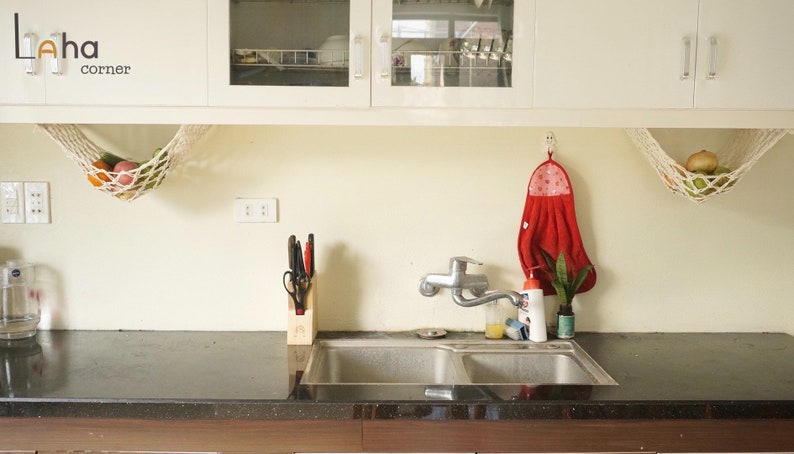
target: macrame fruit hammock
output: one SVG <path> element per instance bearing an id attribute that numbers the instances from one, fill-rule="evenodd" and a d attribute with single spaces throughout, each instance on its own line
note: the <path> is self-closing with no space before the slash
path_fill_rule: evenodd
<path id="1" fill-rule="evenodd" d="M 723 172 L 712 174 L 705 174 L 688 171 L 684 166 L 670 157 L 647 129 L 643 128 L 625 129 L 636 146 L 642 151 L 666 186 L 674 193 L 694 202 L 699 203 L 730 190 L 768 150 L 790 131 L 783 129 L 741 129 L 737 131 L 732 141 L 722 149 L 715 152 Z"/>
<path id="2" fill-rule="evenodd" d="M 563 252 L 569 270 L 575 274 L 583 267 L 592 264 L 585 251 L 576 219 L 573 193 L 571 184 L 566 171 L 552 157 L 552 152 L 548 151 L 549 158 L 535 169 L 529 182 L 526 200 L 518 236 L 518 253 L 522 269 L 528 278 L 530 268 L 538 267 L 545 272 L 534 272 L 535 277 L 540 280 L 544 295 L 552 295 L 556 293 L 549 279 L 548 270 L 542 255 L 541 249 L 556 260 L 559 253 Z M 587 276 L 577 293 L 586 292 L 594 286 L 597 278 L 595 268 Z"/>
<path id="3" fill-rule="evenodd" d="M 58 144 L 68 157 L 78 164 L 90 183 L 97 189 L 125 201 L 132 201 L 160 185 L 164 179 L 191 147 L 204 136 L 211 126 L 205 125 L 181 125 L 175 135 L 165 146 L 157 150 L 148 161 L 137 163 L 137 167 L 128 170 L 114 171 L 97 166 L 97 162 L 103 157 L 114 155 L 98 146 L 86 136 L 76 124 L 38 124 L 36 130 L 43 131 Z"/>

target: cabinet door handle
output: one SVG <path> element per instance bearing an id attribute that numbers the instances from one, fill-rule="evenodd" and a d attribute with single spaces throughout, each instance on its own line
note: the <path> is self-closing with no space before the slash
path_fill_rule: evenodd
<path id="1" fill-rule="evenodd" d="M 37 40 L 35 34 L 31 33 L 25 33 L 23 39 L 23 49 L 26 54 L 22 56 L 25 57 L 25 71 L 27 74 L 34 75 L 36 74 L 36 59 L 34 51 L 34 47 Z"/>
<path id="2" fill-rule="evenodd" d="M 690 75 L 691 51 L 691 41 L 689 37 L 684 37 L 682 40 L 682 68 L 681 75 L 680 79 L 683 81 L 689 79 Z"/>
<path id="3" fill-rule="evenodd" d="M 389 37 L 383 34 L 379 39 L 379 43 L 381 50 L 381 67 L 380 76 L 383 78 L 388 78 L 391 65 L 391 58 L 389 46 Z"/>
<path id="4" fill-rule="evenodd" d="M 55 44 L 55 53 L 51 55 L 50 62 L 50 69 L 52 74 L 61 75 L 61 68 L 60 61 L 62 57 L 61 52 L 63 51 L 62 47 L 59 43 L 60 36 L 56 33 L 52 33 L 50 36 L 50 40 Z"/>
<path id="5" fill-rule="evenodd" d="M 353 42 L 354 52 L 354 70 L 353 77 L 360 80 L 363 76 L 363 39 L 360 37 L 355 37 Z"/>
<path id="6" fill-rule="evenodd" d="M 718 45 L 717 38 L 712 36 L 709 40 L 710 44 L 710 54 L 709 71 L 707 79 L 715 79 L 717 75 L 717 65 Z"/>

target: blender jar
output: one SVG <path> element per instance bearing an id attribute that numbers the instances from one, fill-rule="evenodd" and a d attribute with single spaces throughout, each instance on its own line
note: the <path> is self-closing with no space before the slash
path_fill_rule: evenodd
<path id="1" fill-rule="evenodd" d="M 0 339 L 22 339 L 31 337 L 36 334 L 36 328 L 40 320 L 40 311 L 38 300 L 31 297 L 27 282 L 34 282 L 34 270 L 33 265 L 10 259 L 2 269 L 2 276 L 0 280 L 2 287 L 2 298 L 0 302 Z"/>

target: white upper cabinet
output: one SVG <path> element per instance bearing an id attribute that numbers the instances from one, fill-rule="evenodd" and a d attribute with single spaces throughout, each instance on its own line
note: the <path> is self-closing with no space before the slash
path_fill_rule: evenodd
<path id="1" fill-rule="evenodd" d="M 789 128 L 794 130 L 794 0 L 100 0 L 0 0 L 0 123 L 134 123 L 425 125 Z"/>
<path id="2" fill-rule="evenodd" d="M 789 88 L 794 76 L 794 52 L 790 49 L 794 38 L 794 1 L 788 0 L 537 0 L 535 99 L 534 107 L 572 109 L 588 108 L 647 109 L 794 109 L 794 92 Z"/>
<path id="3" fill-rule="evenodd" d="M 695 70 L 694 64 L 697 45 L 698 0 L 537 0 L 537 24 L 535 54 L 535 107 L 572 109 L 587 108 L 692 108 Z"/>
<path id="4" fill-rule="evenodd" d="M 743 109 L 794 109 L 794 91 L 791 86 L 794 79 L 794 0 L 701 0 L 695 107 L 707 109 L 716 108 Z"/>
<path id="5" fill-rule="evenodd" d="M 534 17 L 535 0 L 519 0 L 424 1 L 373 0 L 372 49 L 372 106 L 446 107 L 496 107 L 503 108 L 532 107 L 532 68 Z"/>
<path id="6" fill-rule="evenodd" d="M 0 29 L 0 63 L 1 67 L 0 76 L 0 104 L 45 104 L 45 91 L 44 78 L 40 73 L 40 64 L 31 57 L 35 54 L 35 48 L 38 44 L 37 36 L 33 34 L 41 29 L 44 9 L 42 3 L 26 0 L 4 1 L 0 6 L 2 25 Z"/>
<path id="7" fill-rule="evenodd" d="M 206 23 L 207 15 L 206 0 L 102 0 L 72 0 L 65 2 L 38 0 L 4 0 L 0 8 L 3 22 L 0 51 L 0 81 L 4 87 L 0 94 L 0 103 L 93 106 L 204 106 L 207 99 Z"/>
<path id="8" fill-rule="evenodd" d="M 368 107 L 370 103 L 370 71 L 369 67 L 371 8 L 370 0 L 303 1 L 281 0 L 209 0 L 209 105 L 214 106 L 304 107 Z"/>

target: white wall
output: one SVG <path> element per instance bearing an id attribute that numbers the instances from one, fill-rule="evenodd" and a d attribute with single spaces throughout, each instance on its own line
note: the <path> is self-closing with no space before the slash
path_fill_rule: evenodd
<path id="1" fill-rule="evenodd" d="M 39 273 L 47 286 L 44 326 L 73 329 L 278 330 L 286 329 L 286 296 L 280 281 L 286 266 L 286 239 L 291 232 L 304 239 L 310 231 L 317 236 L 321 330 L 404 330 L 427 326 L 483 330 L 484 309 L 455 307 L 447 290 L 432 298 L 421 297 L 416 288 L 422 274 L 446 271 L 451 255 L 468 255 L 486 263 L 470 271 L 488 273 L 492 288 L 520 288 L 523 278 L 517 262 L 516 241 L 529 176 L 546 157 L 541 143 L 545 129 L 513 128 L 286 127 L 217 126 L 158 190 L 128 204 L 93 189 L 75 165 L 43 133 L 33 133 L 33 125 L 0 125 L 0 181 L 50 181 L 52 194 L 52 225 L 0 225 L 0 259 L 19 256 L 42 265 Z M 574 187 L 579 223 L 587 252 L 599 271 L 596 288 L 576 297 L 577 331 L 794 331 L 791 274 L 794 264 L 794 210 L 790 178 L 794 167 L 794 137 L 788 136 L 762 158 L 732 192 L 698 205 L 669 193 L 644 157 L 620 129 L 554 129 L 560 147 L 555 157 L 568 171 Z M 92 127 L 90 133 L 104 136 L 119 154 L 142 158 L 173 135 L 174 127 Z M 232 205 L 234 197 L 278 197 L 281 221 L 276 224 L 238 224 L 233 221 Z M 730 136 L 724 133 L 665 130 L 657 136 L 683 157 L 706 146 L 716 147 Z M 547 297 L 547 307 L 553 311 L 554 297 Z"/>

